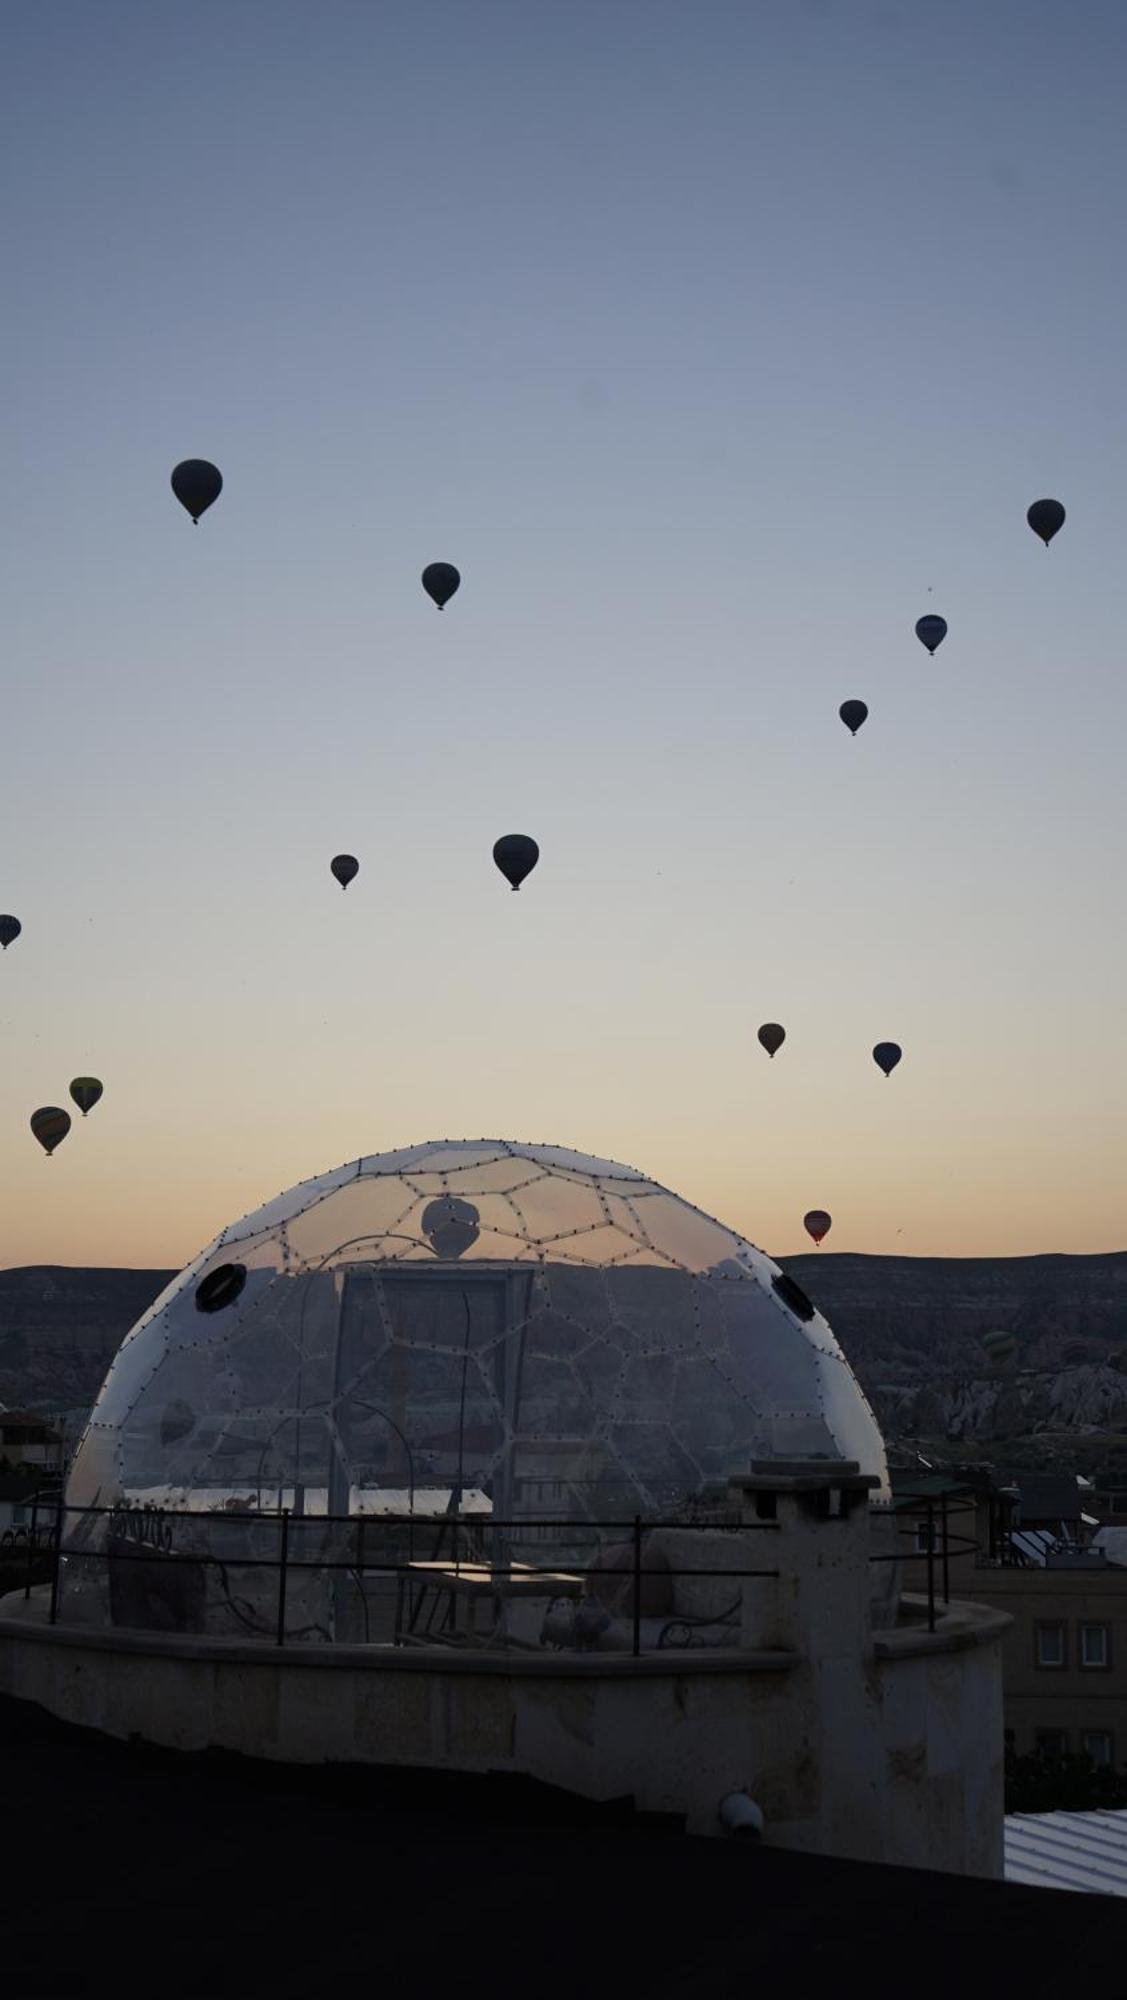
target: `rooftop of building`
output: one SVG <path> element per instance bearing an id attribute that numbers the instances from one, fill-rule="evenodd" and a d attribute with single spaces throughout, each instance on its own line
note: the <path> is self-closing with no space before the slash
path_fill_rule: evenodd
<path id="1" fill-rule="evenodd" d="M 1127 1946 L 1127 1906 L 1115 1900 L 788 1852 L 762 1844 L 685 1838 L 674 1820 L 635 1817 L 626 1802 L 600 1808 L 522 1780 L 338 1768 L 300 1769 L 121 1745 L 49 1719 L 28 1705 L 0 1699 L 0 1737 L 13 1837 L 6 1866 L 5 1969 L 10 1988 L 28 1996 L 85 1991 L 100 1938 L 131 1985 L 159 1997 L 268 1993 L 272 1999 L 345 1990 L 358 1980 L 454 1994 L 465 2000 L 517 1987 L 548 1997 L 639 1991 L 657 1997 L 726 1990 L 753 1968 L 756 1989 L 812 1995 L 883 1975 L 918 2000 L 962 1990 L 1056 1994 L 1082 1977 L 1116 1991 Z"/>

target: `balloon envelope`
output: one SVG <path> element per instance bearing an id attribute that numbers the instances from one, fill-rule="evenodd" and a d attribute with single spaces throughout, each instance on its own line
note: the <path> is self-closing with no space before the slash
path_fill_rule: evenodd
<path id="1" fill-rule="evenodd" d="M 777 1023 L 764 1023 L 758 1030 L 757 1039 L 768 1054 L 772 1058 L 785 1039 L 785 1029 Z"/>
<path id="2" fill-rule="evenodd" d="M 948 629 L 946 621 L 942 617 L 935 614 L 927 614 L 918 620 L 915 627 L 916 635 L 932 656 L 946 635 Z"/>
<path id="3" fill-rule="evenodd" d="M 67 1135 L 71 1127 L 71 1118 L 66 1110 L 58 1107 L 49 1106 L 38 1109 L 31 1115 L 30 1126 L 33 1134 L 49 1157 L 55 1148 Z"/>
<path id="4" fill-rule="evenodd" d="M 881 1042 L 874 1046 L 872 1053 L 873 1059 L 887 1078 L 902 1058 L 902 1048 L 893 1042 Z"/>
<path id="5" fill-rule="evenodd" d="M 1066 517 L 1063 505 L 1055 499 L 1047 498 L 1033 502 L 1027 510 L 1027 521 L 1033 532 L 1039 536 L 1047 547 L 1052 539 L 1061 528 Z"/>
<path id="6" fill-rule="evenodd" d="M 339 854 L 333 858 L 330 864 L 331 872 L 344 891 L 359 872 L 359 862 L 355 857 L 347 854 Z"/>
<path id="7" fill-rule="evenodd" d="M 20 935 L 22 928 L 20 921 L 15 917 L 9 914 L 0 915 L 0 948 L 7 949 L 8 945 Z"/>
<path id="8" fill-rule="evenodd" d="M 1017 1352 L 1017 1342 L 1012 1333 L 999 1330 L 987 1333 L 982 1336 L 982 1346 L 991 1360 L 1002 1362 L 1012 1357 Z"/>
<path id="9" fill-rule="evenodd" d="M 812 1209 L 806 1213 L 803 1219 L 804 1226 L 808 1233 L 812 1237 L 816 1244 L 820 1243 L 832 1226 L 832 1219 L 828 1212 L 816 1209 Z"/>
<path id="10" fill-rule="evenodd" d="M 512 834 L 499 838 L 493 847 L 493 857 L 496 864 L 515 892 L 535 866 L 539 857 L 539 849 L 536 841 L 527 835 Z"/>
<path id="11" fill-rule="evenodd" d="M 77 1077 L 70 1084 L 70 1095 L 85 1117 L 100 1099 L 103 1093 L 103 1084 L 99 1079 L 92 1077 Z"/>
<path id="12" fill-rule="evenodd" d="M 422 584 L 427 593 L 441 610 L 458 589 L 461 581 L 459 571 L 452 564 L 442 562 L 428 564 L 422 573 Z"/>
<path id="13" fill-rule="evenodd" d="M 867 706 L 863 701 L 852 699 L 844 702 L 839 709 L 840 718 L 854 736 L 867 718 L 868 710 Z"/>
<path id="14" fill-rule="evenodd" d="M 212 505 L 222 489 L 223 479 L 217 467 L 207 461 L 191 459 L 178 463 L 171 476 L 172 488 L 176 497 L 191 515 L 194 522 Z"/>
<path id="15" fill-rule="evenodd" d="M 444 1260 L 457 1260 L 473 1243 L 479 1235 L 479 1211 L 473 1204 L 460 1198 L 447 1195 L 439 1197 L 428 1204 L 422 1214 L 422 1227 L 437 1256 Z"/>

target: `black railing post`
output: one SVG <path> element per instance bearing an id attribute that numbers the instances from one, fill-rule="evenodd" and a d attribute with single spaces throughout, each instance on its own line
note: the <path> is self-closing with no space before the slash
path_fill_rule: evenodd
<path id="1" fill-rule="evenodd" d="M 282 1509 L 279 1563 L 279 1580 L 276 1643 L 280 1648 L 285 1642 L 286 1603 L 288 1548 L 290 1509 Z"/>
<path id="2" fill-rule="evenodd" d="M 55 1559 L 52 1580 L 49 1617 L 49 1622 L 53 1625 L 57 1622 L 60 1588 L 63 1530 L 65 1514 L 65 1505 L 62 1493 L 60 1493 L 56 1511 L 55 1536 Z"/>
<path id="3" fill-rule="evenodd" d="M 37 1540 L 37 1522 L 38 1494 L 32 1497 L 32 1512 L 28 1543 L 28 1558 L 26 1567 L 24 1597 L 26 1602 L 30 1596 L 35 1551 Z"/>
<path id="4" fill-rule="evenodd" d="M 933 1501 L 929 1498 L 927 1502 L 927 1522 L 926 1526 L 927 1554 L 928 1630 L 934 1632 L 935 1628 L 934 1521 Z"/>
<path id="5" fill-rule="evenodd" d="M 634 1584 L 633 1607 L 633 1655 L 639 1657 L 641 1649 L 641 1518 L 635 1515 L 633 1526 L 633 1574 Z"/>
<path id="6" fill-rule="evenodd" d="M 943 1597 L 945 1605 L 949 1603 L 948 1523 L 947 1496 L 945 1490 L 941 1495 L 942 1555 Z"/>

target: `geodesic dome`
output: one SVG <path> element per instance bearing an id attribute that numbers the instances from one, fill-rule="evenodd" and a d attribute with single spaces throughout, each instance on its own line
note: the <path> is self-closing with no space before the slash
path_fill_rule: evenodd
<path id="1" fill-rule="evenodd" d="M 499 1141 L 437 1142 L 364 1158 L 299 1185 L 227 1229 L 164 1292 L 129 1334 L 112 1365 L 76 1454 L 67 1493 L 68 1507 L 291 1508 L 299 1515 L 482 1508 L 502 1517 L 655 1515 L 764 1457 L 851 1457 L 886 1484 L 885 1454 L 875 1419 L 826 1321 L 769 1257 L 636 1170 L 560 1148 Z"/>

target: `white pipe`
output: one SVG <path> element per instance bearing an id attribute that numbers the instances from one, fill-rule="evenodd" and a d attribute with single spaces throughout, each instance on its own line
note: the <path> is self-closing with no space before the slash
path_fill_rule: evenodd
<path id="1" fill-rule="evenodd" d="M 759 1839 L 764 1829 L 764 1816 L 761 1809 L 746 1791 L 736 1791 L 725 1796 L 719 1803 L 718 1816 L 722 1824 L 730 1834 Z"/>

